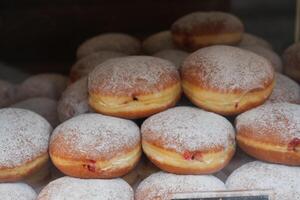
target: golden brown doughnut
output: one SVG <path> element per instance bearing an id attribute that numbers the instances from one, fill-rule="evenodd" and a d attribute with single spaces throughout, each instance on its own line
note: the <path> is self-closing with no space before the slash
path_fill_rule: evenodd
<path id="1" fill-rule="evenodd" d="M 297 81 L 300 82 L 300 54 L 299 56 L 300 48 L 300 43 L 295 43 L 287 48 L 284 52 L 282 57 L 283 59 L 284 71 L 288 76 Z"/>
<path id="2" fill-rule="evenodd" d="M 270 62 L 264 58 L 246 50 L 230 46 L 217 45 L 215 46 L 207 47 L 199 50 L 193 53 L 185 60 L 181 69 L 182 86 L 186 95 L 194 104 L 207 110 L 226 115 L 234 115 L 240 113 L 264 103 L 271 94 L 275 82 L 274 79 L 274 71 Z"/>
<path id="3" fill-rule="evenodd" d="M 158 52 L 159 51 L 169 49 L 177 49 L 172 39 L 172 37 L 171 32 L 167 30 L 168 31 L 162 31 L 149 36 L 149 37 L 144 40 L 142 44 L 143 51 L 147 54 L 151 55 Z"/>
<path id="4" fill-rule="evenodd" d="M 17 108 L 5 108 L 0 110 L 0 182 L 18 181 L 36 172 L 46 164 L 48 160 L 48 147 L 49 137 L 53 127 L 43 118 L 39 115 L 31 111 Z"/>
<path id="5" fill-rule="evenodd" d="M 244 31 L 244 27 L 241 21 L 235 16 L 231 14 L 222 12 L 195 12 L 184 16 L 175 21 L 171 27 L 173 40 L 174 40 L 175 44 L 184 49 L 191 51 L 207 46 L 219 44 L 229 44 L 227 45 L 237 44 L 241 39 Z"/>
<path id="6" fill-rule="evenodd" d="M 157 57 L 168 60 L 173 63 L 176 67 L 178 69 L 180 68 L 184 60 L 189 54 L 187 52 L 179 50 L 173 49 L 167 49 L 158 52 L 152 55 L 155 57 Z"/>
<path id="7" fill-rule="evenodd" d="M 166 109 L 175 105 L 181 94 L 180 78 L 178 72 L 173 64 L 166 60 L 149 56 L 130 56 L 111 59 L 97 66 L 89 75 L 88 89 L 89 93 L 89 103 L 92 108 L 98 112 L 109 115 L 132 119 L 147 117 L 148 116 Z"/>
<path id="8" fill-rule="evenodd" d="M 33 188 L 30 186 L 24 183 L 1 183 L 0 186 L 0 194 L 1 200 L 36 200 L 37 195 Z"/>
<path id="9" fill-rule="evenodd" d="M 300 105 L 285 103 L 276 103 L 272 104 L 266 104 L 258 107 L 239 115 L 236 119 L 237 141 L 239 146 L 248 154 L 258 159 L 270 162 L 291 165 L 300 165 Z"/>
<path id="10" fill-rule="evenodd" d="M 57 127 L 54 131 L 51 137 L 49 151 L 53 164 L 64 173 L 70 176 L 81 178 L 110 178 L 123 176 L 133 169 L 139 161 L 141 154 L 140 134 L 138 126 L 131 121 L 123 119 L 101 115 L 102 114 L 82 114 L 66 121 Z"/>
<path id="11" fill-rule="evenodd" d="M 239 47 L 244 48 L 242 47 L 253 46 L 259 46 L 272 50 L 272 46 L 269 42 L 258 36 L 248 33 L 244 33 L 242 37 L 242 39 L 238 44 Z"/>

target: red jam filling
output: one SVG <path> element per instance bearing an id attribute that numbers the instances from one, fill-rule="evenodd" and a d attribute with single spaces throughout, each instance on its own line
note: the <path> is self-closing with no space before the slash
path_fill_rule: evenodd
<path id="1" fill-rule="evenodd" d="M 183 155 L 184 159 L 187 160 L 195 160 L 202 161 L 202 153 L 200 152 L 193 152 L 185 151 Z"/>
<path id="2" fill-rule="evenodd" d="M 300 144 L 300 139 L 298 138 L 294 138 L 288 145 L 288 150 L 295 151 L 298 145 L 299 147 Z"/>
<path id="3" fill-rule="evenodd" d="M 83 167 L 88 169 L 88 171 L 92 172 L 96 172 L 96 168 L 95 165 L 96 161 L 92 160 L 89 160 L 87 161 L 91 163 L 89 164 L 83 164 Z"/>

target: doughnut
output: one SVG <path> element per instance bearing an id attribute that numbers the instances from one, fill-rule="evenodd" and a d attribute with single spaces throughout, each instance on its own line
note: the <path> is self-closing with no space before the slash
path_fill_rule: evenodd
<path id="1" fill-rule="evenodd" d="M 272 103 L 287 102 L 291 103 L 300 104 L 300 88 L 299 84 L 288 77 L 284 75 L 277 73 L 276 75 L 276 79 L 274 88 L 272 93 L 268 100 L 267 99 L 266 103 Z"/>
<path id="2" fill-rule="evenodd" d="M 3 80 L 0 80 L 0 108 L 5 107 L 9 105 L 13 102 L 15 98 L 16 88 L 13 84 Z"/>
<path id="3" fill-rule="evenodd" d="M 181 69 L 182 86 L 185 94 L 194 104 L 204 109 L 225 115 L 236 115 L 264 103 L 271 94 L 275 82 L 274 79 L 274 71 L 270 62 L 264 58 L 252 52 L 235 47 L 219 45 L 208 47 L 199 50 L 193 53 L 185 60 Z"/>
<path id="4" fill-rule="evenodd" d="M 244 33 L 242 37 L 242 39 L 238 44 L 239 47 L 244 48 L 242 47 L 253 46 L 260 46 L 271 50 L 272 49 L 272 45 L 267 41 L 260 37 L 249 33 Z"/>
<path id="5" fill-rule="evenodd" d="M 300 105 L 288 103 L 274 103 L 272 104 L 266 104 L 258 107 L 239 115 L 236 119 L 237 140 L 239 147 L 245 151 L 248 154 L 258 159 L 269 162 L 290 165 L 300 165 Z"/>
<path id="6" fill-rule="evenodd" d="M 246 164 L 234 171 L 228 178 L 226 182 L 226 187 L 230 190 L 273 190 L 274 194 L 274 200 L 296 200 L 300 199 L 300 168 L 274 164 L 270 164 L 258 161 L 254 161 Z"/>
<path id="7" fill-rule="evenodd" d="M 169 200 L 171 195 L 172 194 L 176 193 L 199 192 L 204 191 L 202 192 L 215 191 L 223 191 L 226 189 L 223 182 L 217 178 L 211 175 L 178 175 L 162 172 L 158 172 L 153 174 L 141 182 L 136 190 L 135 195 L 135 200 Z"/>
<path id="8" fill-rule="evenodd" d="M 176 107 L 152 116 L 145 120 L 141 127 L 142 137 L 142 145 L 144 152 L 151 161 L 162 170 L 172 173 L 179 174 L 209 174 L 220 170 L 229 163 L 235 152 L 235 132 L 233 127 L 229 121 L 223 117 L 216 114 L 204 111 L 197 108 L 187 107 Z"/>
<path id="9" fill-rule="evenodd" d="M 253 52 L 265 58 L 270 61 L 275 71 L 280 72 L 284 71 L 283 70 L 282 62 L 280 57 L 272 50 L 261 46 L 244 46 L 242 48 Z"/>
<path id="10" fill-rule="evenodd" d="M 212 45 L 221 44 L 229 44 L 227 45 L 237 44 L 241 39 L 244 31 L 244 27 L 241 21 L 235 16 L 231 14 L 222 12 L 195 12 L 184 16 L 175 21 L 171 27 L 172 35 L 173 40 L 177 46 L 190 51 L 194 51 L 200 48 Z"/>
<path id="11" fill-rule="evenodd" d="M 22 83 L 18 86 L 17 91 L 17 100 L 21 101 L 29 98 L 38 97 L 46 97 L 57 100 L 66 87 L 68 81 L 66 77 L 62 75 L 58 74 L 44 73 L 46 74 L 42 74 L 34 75 L 28 78 Z"/>
<path id="12" fill-rule="evenodd" d="M 287 48 L 284 52 L 282 57 L 283 59 L 284 72 L 290 77 L 299 82 L 300 82 L 300 54 L 299 56 L 300 48 L 300 43 L 295 43 Z"/>
<path id="13" fill-rule="evenodd" d="M 88 81 L 89 103 L 91 107 L 99 113 L 125 118 L 132 119 L 143 118 L 166 109 L 176 104 L 181 95 L 181 87 L 179 74 L 174 65 L 170 62 L 166 60 L 154 57 L 146 56 L 130 56 L 111 59 L 99 65 L 89 74 Z"/>
<path id="14" fill-rule="evenodd" d="M 63 93 L 58 103 L 57 107 L 58 117 L 61 123 L 75 116 L 86 113 L 92 112 L 91 108 L 89 107 L 88 100 L 87 77 L 83 77 L 83 78 L 68 86 L 66 90 Z"/>
<path id="15" fill-rule="evenodd" d="M 132 188 L 123 180 L 118 178 L 118 179 L 105 180 L 97 179 L 92 180 L 92 179 L 87 180 L 69 177 L 62 177 L 51 182 L 41 191 L 36 200 L 134 200 L 134 193 Z"/>
<path id="16" fill-rule="evenodd" d="M 50 124 L 41 116 L 31 111 L 17 108 L 4 108 L 0 110 L 0 182 L 8 182 L 20 180 L 36 172 L 44 166 L 47 162 L 49 157 L 48 154 L 48 144 L 50 135 L 52 128 Z"/>
<path id="17" fill-rule="evenodd" d="M 188 55 L 188 53 L 180 50 L 172 49 L 166 49 L 168 50 L 163 50 L 158 52 L 153 55 L 155 57 L 157 57 L 168 60 L 173 63 L 176 67 L 178 70 L 181 66 L 183 61 Z"/>
<path id="18" fill-rule="evenodd" d="M 32 98 L 25 100 L 22 101 L 12 105 L 11 107 L 17 108 L 21 108 L 25 109 L 30 110 L 40 115 L 46 119 L 52 126 L 52 127 L 56 127 L 59 123 L 57 111 L 57 101 L 49 98 L 43 97 L 34 97 L 36 98 Z"/>
<path id="19" fill-rule="evenodd" d="M 88 73 L 94 69 L 97 65 L 107 60 L 112 58 L 125 56 L 126 54 L 120 52 L 108 51 L 102 50 L 104 51 L 98 51 L 87 56 L 79 60 L 71 67 L 70 74 L 70 81 L 73 82 L 83 77 L 88 75 Z"/>
<path id="20" fill-rule="evenodd" d="M 1 183 L 0 186 L 0 195 L 2 200 L 36 200 L 37 195 L 33 188 L 28 185 L 24 183 Z"/>
<path id="21" fill-rule="evenodd" d="M 112 117 L 106 116 L 99 114 L 89 113 L 91 114 L 84 114 L 71 118 L 60 125 L 53 131 L 50 142 L 49 151 L 52 162 L 61 171 L 69 176 L 81 178 L 110 178 L 123 176 L 133 169 L 139 161 L 141 154 L 140 132 L 138 127 L 133 121 Z"/>
<path id="22" fill-rule="evenodd" d="M 142 44 L 142 48 L 145 53 L 151 55 L 162 50 L 171 49 L 177 49 L 172 39 L 172 35 L 170 31 L 166 30 L 167 31 L 162 31 L 149 36 L 149 37 L 144 40 Z"/>
<path id="23" fill-rule="evenodd" d="M 126 34 L 122 33 L 104 33 L 106 34 L 101 34 L 91 38 L 87 40 L 80 45 L 77 50 L 77 58 L 79 59 L 89 55 L 95 52 L 103 50 L 120 52 L 125 54 L 132 55 L 140 53 L 141 49 L 141 42 L 136 38 Z"/>

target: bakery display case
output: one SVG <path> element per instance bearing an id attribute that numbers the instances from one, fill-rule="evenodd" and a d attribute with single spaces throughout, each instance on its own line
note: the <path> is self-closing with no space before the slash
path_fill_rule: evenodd
<path id="1" fill-rule="evenodd" d="M 299 41 L 300 1 L 286 1 L 188 0 L 184 2 L 178 0 L 157 2 L 148 0 L 123 2 L 118 0 L 106 1 L 39 1 L 29 0 L 22 2 L 2 0 L 0 6 L 0 199 L 15 200 L 112 200 L 202 200 L 206 199 L 249 200 L 300 200 L 300 94 Z"/>

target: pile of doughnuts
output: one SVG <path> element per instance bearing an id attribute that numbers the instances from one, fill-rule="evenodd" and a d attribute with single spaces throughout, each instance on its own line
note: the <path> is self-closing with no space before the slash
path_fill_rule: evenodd
<path id="1" fill-rule="evenodd" d="M 300 59 L 297 53 L 300 45 L 294 44 L 284 52 L 283 60 L 273 51 L 270 43 L 257 36 L 244 32 L 244 26 L 240 19 L 232 14 L 220 12 L 195 12 L 182 17 L 173 23 L 170 29 L 151 35 L 142 42 L 138 38 L 122 33 L 104 33 L 87 40 L 80 45 L 76 53 L 77 59 L 70 68 L 69 78 L 56 74 L 43 74 L 33 75 L 19 84 L 14 84 L 0 80 L 0 196 L 5 199 L 44 200 L 68 199 L 105 200 L 170 200 L 175 193 L 209 192 L 231 190 L 273 190 L 275 200 L 300 199 L 300 89 L 298 76 Z M 31 187 L 43 181 L 43 185 L 38 195 Z"/>

